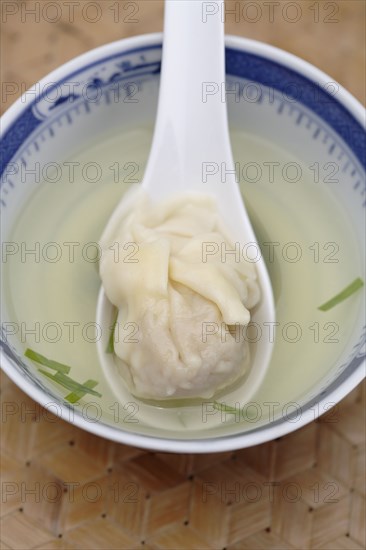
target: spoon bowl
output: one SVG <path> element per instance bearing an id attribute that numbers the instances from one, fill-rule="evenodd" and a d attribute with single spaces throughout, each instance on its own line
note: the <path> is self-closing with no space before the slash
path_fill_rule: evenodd
<path id="1" fill-rule="evenodd" d="M 179 193 L 202 193 L 214 196 L 217 202 L 219 213 L 239 254 L 244 256 L 249 249 L 255 250 L 252 259 L 255 264 L 261 292 L 260 304 L 252 312 L 252 322 L 260 327 L 265 323 L 274 328 L 275 320 L 275 310 L 271 282 L 239 190 L 229 135 L 226 103 L 217 91 L 225 87 L 225 59 L 224 26 L 219 12 L 203 20 L 203 0 L 183 1 L 166 0 L 165 7 L 164 42 L 158 108 L 152 145 L 141 188 L 156 204 Z M 273 347 L 273 339 L 261 338 L 251 352 L 251 367 L 242 389 L 242 402 L 250 400 L 262 382 L 268 367 Z M 122 379 L 112 354 L 107 353 L 102 339 L 98 344 L 99 359 L 105 375 L 117 397 L 121 395 Z M 113 308 L 101 286 L 97 307 L 97 322 L 102 328 L 113 325 Z M 110 218 L 102 238 L 111 233 L 126 211 L 133 206 L 133 200 L 123 197 Z"/>

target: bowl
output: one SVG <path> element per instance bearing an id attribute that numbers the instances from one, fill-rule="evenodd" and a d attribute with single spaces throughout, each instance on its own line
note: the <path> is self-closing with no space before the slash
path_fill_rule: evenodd
<path id="1" fill-rule="evenodd" d="M 63 399 L 65 392 L 40 374 L 36 365 L 23 355 L 29 341 L 22 334 L 22 319 L 16 314 L 11 302 L 17 291 L 6 286 L 8 264 L 21 250 L 22 243 L 12 240 L 14 228 L 25 220 L 24 210 L 35 197 L 46 169 L 49 181 L 57 182 L 57 168 L 78 151 L 105 140 L 105 136 L 134 130 L 141 127 L 150 128 L 143 147 L 147 157 L 157 104 L 162 42 L 160 33 L 126 39 L 100 47 L 72 60 L 50 74 L 24 95 L 4 114 L 2 121 L 1 195 L 4 285 L 1 338 L 3 370 L 22 390 L 48 410 L 83 429 L 114 441 L 149 449 L 177 452 L 218 452 L 253 446 L 289 433 L 313 420 L 334 406 L 361 381 L 364 375 L 365 347 L 364 317 L 359 296 L 350 298 L 350 302 L 339 306 L 342 319 L 349 319 L 350 329 L 342 333 L 342 344 L 324 369 L 300 395 L 298 390 L 286 402 L 276 401 L 276 394 L 269 404 L 262 399 L 245 404 L 246 419 L 242 402 L 235 413 L 214 402 L 202 403 L 200 414 L 194 405 L 189 413 L 190 429 L 176 426 L 185 421 L 174 404 L 155 408 L 147 403 L 109 401 L 102 406 L 94 396 L 85 398 L 73 406 Z M 254 41 L 231 36 L 226 39 L 226 83 L 203 83 L 202 101 L 209 101 L 211 95 L 220 93 L 228 105 L 230 126 L 282 149 L 305 165 L 313 175 L 310 203 L 291 203 L 293 219 L 306 207 L 309 225 L 323 217 L 317 211 L 319 182 L 326 184 L 329 198 L 349 230 L 352 241 L 349 245 L 358 277 L 364 264 L 365 162 L 364 109 L 349 93 L 325 74 L 306 62 L 279 49 Z M 310 247 L 315 261 L 331 263 L 336 251 L 327 244 L 313 242 Z M 325 316 L 323 325 L 317 321 L 309 327 L 312 333 L 325 329 L 328 334 L 316 337 L 327 345 L 331 341 L 332 320 Z M 287 196 L 293 193 L 296 178 L 290 170 L 297 167 L 297 162 L 286 164 Z M 290 234 L 286 244 L 287 262 L 296 264 L 296 245 Z M 39 215 L 58 220 L 56 203 L 46 203 Z M 285 336 L 288 345 L 297 342 L 287 329 L 296 327 L 296 321 L 288 321 Z M 339 282 L 334 266 L 327 274 L 335 277 L 335 282 L 329 281 L 329 298 Z M 296 373 L 296 353 L 290 353 L 295 368 L 289 372 L 296 383 L 301 373 Z M 273 414 L 257 415 L 265 403 Z M 277 282 L 274 289 L 278 299 L 284 292 Z M 256 229 L 266 225 L 266 219 L 254 221 Z M 249 174 L 255 163 L 249 163 L 244 170 L 248 180 Z M 71 190 L 66 184 L 59 191 L 63 197 Z M 277 166 L 272 158 L 266 165 L 270 171 Z M 96 179 L 92 171 L 86 179 L 94 184 Z M 301 293 L 301 284 L 291 293 L 295 297 Z M 274 185 L 268 170 L 266 185 Z M 329 219 L 324 211 L 324 223 L 339 223 Z M 30 294 L 36 281 L 30 279 L 28 289 Z M 276 334 L 276 338 L 284 338 L 283 327 Z M 134 170 L 133 162 L 127 169 L 129 176 Z M 95 354 L 95 340 L 91 339 L 92 349 Z M 274 276 L 275 267 L 269 266 L 270 273 Z M 105 211 L 103 224 L 111 209 Z M 169 426 L 169 417 L 177 423 Z M 258 182 L 253 176 L 250 186 Z M 29 230 L 33 222 L 28 216 Z M 332 179 L 334 172 L 341 177 Z M 318 291 L 313 280 L 314 294 Z"/>

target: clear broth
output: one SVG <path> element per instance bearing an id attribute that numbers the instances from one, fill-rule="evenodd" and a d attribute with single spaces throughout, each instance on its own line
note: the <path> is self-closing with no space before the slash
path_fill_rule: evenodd
<path id="1" fill-rule="evenodd" d="M 75 407 L 92 402 L 97 403 L 102 419 L 129 429 L 166 434 L 171 430 L 185 437 L 219 434 L 230 423 L 232 430 L 245 431 L 293 410 L 294 402 L 300 405 L 327 374 L 340 356 L 353 329 L 358 309 L 357 300 L 352 298 L 326 313 L 317 310 L 318 306 L 351 282 L 360 271 L 361 264 L 351 226 L 328 185 L 314 182 L 314 172 L 272 144 L 234 130 L 231 135 L 234 155 L 241 178 L 242 193 L 269 271 L 275 295 L 277 320 L 275 348 L 266 378 L 249 406 L 240 401 L 240 386 L 219 396 L 219 401 L 242 409 L 239 416 L 214 411 L 211 404 L 161 407 L 141 402 L 128 394 L 118 403 L 101 370 L 94 341 L 96 302 L 100 285 L 96 260 L 97 242 L 114 207 L 133 180 L 141 181 L 151 142 L 151 130 L 142 128 L 119 135 L 110 135 L 69 159 L 78 163 L 71 183 L 69 165 L 62 164 L 62 177 L 55 183 L 43 182 L 31 196 L 16 224 L 11 238 L 25 253 L 9 257 L 5 282 L 11 316 L 20 328 L 18 335 L 24 349 L 30 347 L 52 359 L 71 365 L 71 376 L 81 382 L 89 378 L 98 379 L 102 398 L 84 397 Z M 67 391 L 44 379 L 55 394 L 66 395 Z M 301 167 L 301 178 L 296 182 L 296 168 L 288 164 L 295 162 Z M 97 161 L 100 167 L 99 173 L 88 163 Z M 270 338 L 270 326 L 261 336 Z M 36 254 L 26 254 L 25 248 L 36 250 Z"/>

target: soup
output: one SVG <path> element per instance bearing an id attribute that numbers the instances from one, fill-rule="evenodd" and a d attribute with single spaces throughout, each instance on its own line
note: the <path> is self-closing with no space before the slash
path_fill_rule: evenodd
<path id="1" fill-rule="evenodd" d="M 98 272 L 98 241 L 115 206 L 130 185 L 141 181 L 151 142 L 152 129 L 141 128 L 120 134 L 107 135 L 60 165 L 62 169 L 58 174 L 50 172 L 31 197 L 14 227 L 11 240 L 18 245 L 17 253 L 7 256 L 5 284 L 10 315 L 19 328 L 16 336 L 25 348 L 30 348 L 52 359 L 71 366 L 70 376 L 81 383 L 88 378 L 97 381 L 96 389 L 101 396 L 85 395 L 74 406 L 80 410 L 88 410 L 92 422 L 98 419 L 144 433 L 145 426 L 159 435 L 179 432 L 179 437 L 201 437 L 223 433 L 229 423 L 232 431 L 243 432 L 282 415 L 289 415 L 306 400 L 341 354 L 353 329 L 360 304 L 354 295 L 326 313 L 317 308 L 352 281 L 361 271 L 361 263 L 352 229 L 345 214 L 328 187 L 337 184 L 319 182 L 313 167 L 307 166 L 270 143 L 238 131 L 231 131 L 232 146 L 242 193 L 272 282 L 276 304 L 276 326 L 256 326 L 248 337 L 254 343 L 262 338 L 275 339 L 274 352 L 265 380 L 250 403 L 242 403 L 240 396 L 240 385 L 225 390 L 209 401 L 154 403 L 134 398 L 126 389 L 118 400 L 104 376 L 98 360 L 96 341 L 100 336 L 95 318 L 100 279 Z M 56 394 L 64 397 L 68 391 L 38 373 L 44 383 Z"/>

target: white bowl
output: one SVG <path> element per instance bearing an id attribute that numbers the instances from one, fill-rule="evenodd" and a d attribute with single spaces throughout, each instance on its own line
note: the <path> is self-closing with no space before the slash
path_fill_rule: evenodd
<path id="1" fill-rule="evenodd" d="M 81 143 L 121 127 L 121 119 L 126 127 L 153 124 L 156 109 L 161 55 L 162 35 L 144 35 L 112 43 L 91 51 L 69 62 L 46 77 L 32 89 L 39 94 L 26 93 L 4 115 L 2 121 L 1 207 L 3 211 L 2 239 L 6 242 L 22 208 L 38 186 L 21 184 L 21 168 L 30 159 L 41 164 L 70 157 Z M 364 109 L 351 95 L 324 73 L 293 55 L 261 43 L 236 37 L 227 37 L 227 80 L 242 83 L 240 101 L 228 100 L 229 118 L 237 126 L 275 143 L 310 165 L 314 157 L 324 164 L 334 161 L 336 151 L 342 170 L 342 182 L 334 188 L 334 193 L 352 224 L 361 256 L 364 254 L 365 150 Z M 297 412 L 296 423 L 290 414 L 280 417 L 245 430 L 225 428 L 220 432 L 203 431 L 192 436 L 132 424 L 114 423 L 103 415 L 96 421 L 70 405 L 38 375 L 35 366 L 24 358 L 24 344 L 10 334 L 9 326 L 14 322 L 7 309 L 7 297 L 5 293 L 2 317 L 2 368 L 23 391 L 52 412 L 86 430 L 115 441 L 156 450 L 180 452 L 210 452 L 223 451 L 255 445 L 286 434 L 310 422 L 340 400 L 358 384 L 364 376 L 365 338 L 363 312 L 359 312 L 353 333 L 341 355 L 323 379 L 313 387 Z M 121 90 L 124 85 L 124 98 L 114 102 L 116 86 Z M 138 89 L 140 102 L 136 108 L 133 97 Z"/>

